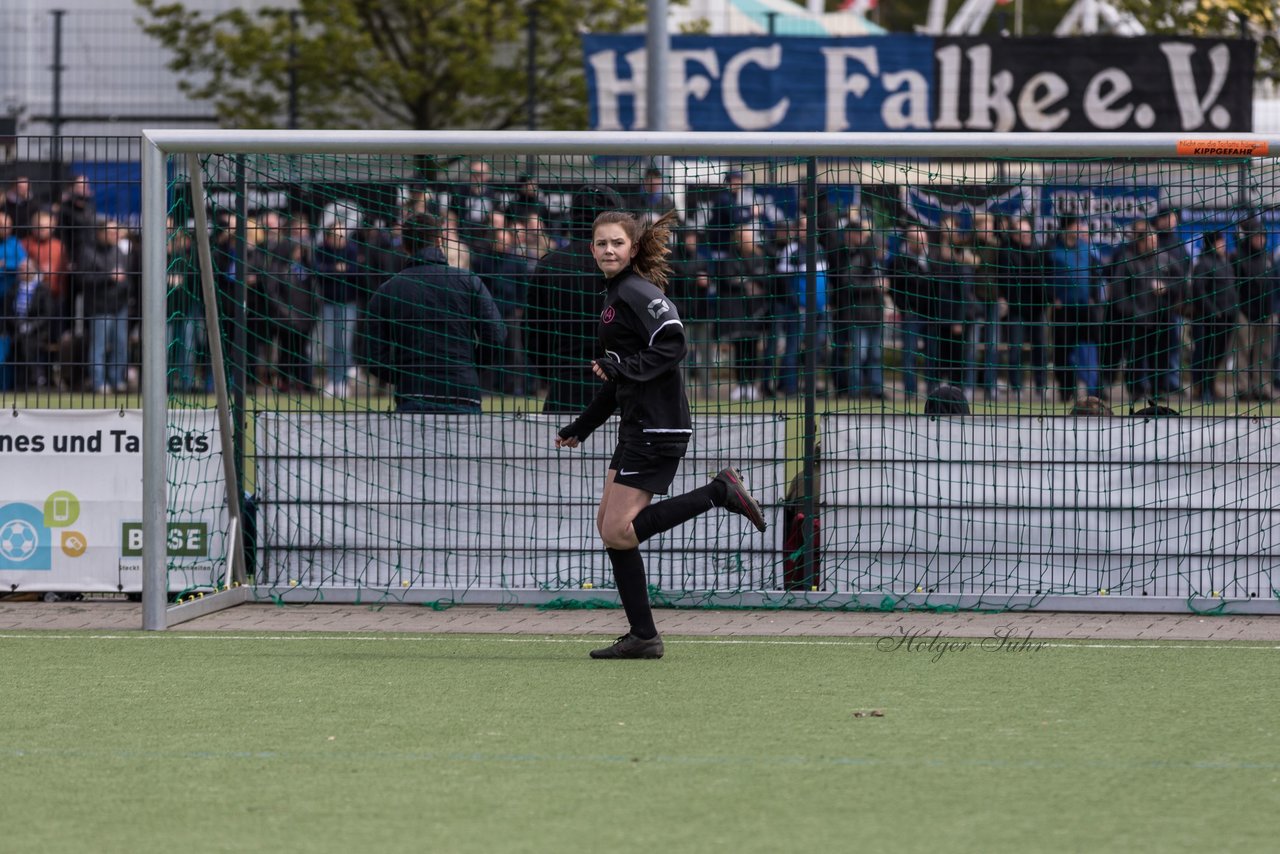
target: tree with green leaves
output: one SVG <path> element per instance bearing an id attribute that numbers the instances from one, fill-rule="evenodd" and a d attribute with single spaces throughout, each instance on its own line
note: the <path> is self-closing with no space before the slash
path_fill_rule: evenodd
<path id="1" fill-rule="evenodd" d="M 135 0 L 144 13 L 143 28 L 173 54 L 169 67 L 183 76 L 179 86 L 192 97 L 210 102 L 225 127 L 363 127 L 379 129 L 512 128 L 527 126 L 529 81 L 527 25 L 532 18 L 536 32 L 535 69 L 537 123 L 540 127 L 566 129 L 586 127 L 586 92 L 580 35 L 585 31 L 616 32 L 645 20 L 645 0 L 385 0 L 300 0 L 294 5 L 208 14 L 162 0 Z"/>
<path id="2" fill-rule="evenodd" d="M 1280 3 L 1275 0 L 1199 0 L 1195 2 L 1180 0 L 1113 0 L 1113 5 L 1132 14 L 1150 33 L 1192 36 L 1232 36 L 1240 38 L 1252 38 L 1258 42 L 1258 60 L 1255 72 L 1257 78 L 1280 80 L 1280 46 L 1276 38 L 1277 26 L 1280 22 Z"/>

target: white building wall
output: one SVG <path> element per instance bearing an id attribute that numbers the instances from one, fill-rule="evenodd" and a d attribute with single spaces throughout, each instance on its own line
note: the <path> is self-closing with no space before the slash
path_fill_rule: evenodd
<path id="1" fill-rule="evenodd" d="M 144 32 L 139 22 L 144 14 L 131 0 L 4 0 L 0 8 L 0 112 L 18 117 L 18 134 L 37 136 L 48 135 L 54 130 L 47 119 L 53 112 L 54 8 L 64 10 L 62 33 L 62 134 L 70 136 L 136 136 L 144 126 L 170 125 L 188 127 L 212 126 L 210 104 L 189 100 L 178 88 L 179 77 L 166 67 L 172 55 Z M 187 6 L 211 14 L 237 7 L 249 10 L 268 5 L 288 5 L 289 0 L 187 0 Z M 75 116 L 98 116 L 94 121 L 77 120 Z M 147 117 L 132 121 L 128 116 Z"/>

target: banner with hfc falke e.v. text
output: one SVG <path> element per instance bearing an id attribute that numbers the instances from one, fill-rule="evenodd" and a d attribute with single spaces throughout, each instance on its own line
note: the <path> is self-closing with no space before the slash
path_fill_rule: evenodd
<path id="1" fill-rule="evenodd" d="M 1252 87 L 1256 45 L 1248 39 L 1167 36 L 1058 38 L 942 37 L 896 34 L 883 36 L 844 38 L 679 35 L 672 37 L 668 59 L 667 128 L 673 131 L 891 132 L 964 131 L 1082 132 L 1143 131 L 1215 133 L 1252 130 Z M 643 33 L 583 36 L 590 128 L 597 130 L 636 130 L 650 127 L 646 114 L 647 58 Z"/>
<path id="2" fill-rule="evenodd" d="M 24 410 L 0 415 L 0 591 L 138 592 L 142 584 L 142 414 L 140 410 Z M 182 471 L 181 483 L 196 486 L 169 490 L 168 533 L 169 589 L 176 590 L 215 584 L 224 571 L 226 517 L 225 493 L 215 412 L 185 411 L 170 418 L 167 457 L 171 484 L 178 482 L 173 473 Z"/>

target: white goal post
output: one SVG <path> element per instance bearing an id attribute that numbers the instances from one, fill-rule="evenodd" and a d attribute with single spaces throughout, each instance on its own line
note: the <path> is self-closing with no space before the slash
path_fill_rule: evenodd
<path id="1" fill-rule="evenodd" d="M 557 155 L 727 159 L 768 158 L 813 158 L 857 164 L 849 168 L 859 175 L 891 184 L 896 170 L 921 170 L 921 164 L 933 160 L 966 161 L 1063 158 L 1078 161 L 1111 158 L 1136 160 L 1181 158 L 1190 171 L 1200 163 L 1228 161 L 1247 171 L 1250 159 L 1280 152 L 1280 136 L 1252 134 L 1211 135 L 1135 134 L 922 133 L 893 135 L 858 133 L 766 133 L 387 131 L 236 131 L 155 129 L 142 132 L 142 311 L 143 487 L 143 629 L 163 629 L 178 620 L 251 599 L 250 591 L 237 587 L 173 609 L 167 603 L 167 445 L 166 322 L 167 220 L 173 158 L 187 158 L 195 184 L 201 155 L 398 155 L 535 157 Z M 202 196 L 197 192 L 195 211 L 204 287 L 211 287 L 208 260 L 208 233 Z M 233 543 L 240 543 L 239 495 L 232 466 L 226 464 L 226 490 Z M 1056 606 L 1123 610 L 1168 607 L 1151 601 L 1069 603 L 1064 600 Z M 223 437 L 227 441 L 227 397 L 220 371 L 215 371 Z M 1275 597 L 1241 602 L 1241 610 L 1274 611 Z M 1223 604 L 1206 597 L 1202 607 L 1212 609 Z M 804 595 L 794 597 L 803 606 Z"/>

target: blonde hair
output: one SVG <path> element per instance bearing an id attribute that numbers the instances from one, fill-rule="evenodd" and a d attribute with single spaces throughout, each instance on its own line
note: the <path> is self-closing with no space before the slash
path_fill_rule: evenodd
<path id="1" fill-rule="evenodd" d="M 666 286 L 672 270 L 667 258 L 671 251 L 669 244 L 670 233 L 676 220 L 676 211 L 671 210 L 655 221 L 645 226 L 630 212 L 619 210 L 609 210 L 599 214 L 593 222 L 592 231 L 593 239 L 597 227 L 607 224 L 620 224 L 637 250 L 631 264 L 636 272 L 665 292 Z"/>

